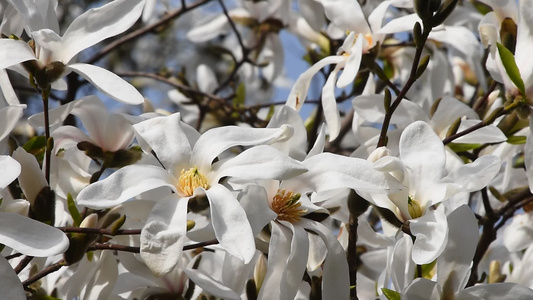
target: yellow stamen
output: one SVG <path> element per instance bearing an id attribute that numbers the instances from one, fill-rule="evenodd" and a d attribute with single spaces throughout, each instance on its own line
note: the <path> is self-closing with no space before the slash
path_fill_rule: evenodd
<path id="1" fill-rule="evenodd" d="M 302 204 L 299 202 L 301 195 L 300 193 L 295 193 L 292 191 L 287 191 L 284 189 L 278 189 L 276 195 L 274 196 L 270 205 L 273 211 L 278 215 L 277 219 L 294 223 L 299 221 L 301 216 L 305 214 L 308 210 L 300 208 Z"/>
<path id="2" fill-rule="evenodd" d="M 192 167 L 187 171 L 184 169 L 180 172 L 179 183 L 178 191 L 185 196 L 191 196 L 194 194 L 194 190 L 199 187 L 206 189 L 209 187 L 206 177 L 200 173 L 196 167 Z"/>

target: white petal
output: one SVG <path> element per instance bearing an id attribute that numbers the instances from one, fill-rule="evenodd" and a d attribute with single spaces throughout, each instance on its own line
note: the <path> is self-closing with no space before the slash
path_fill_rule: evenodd
<path id="1" fill-rule="evenodd" d="M 206 192 L 210 205 L 211 218 L 216 237 L 222 247 L 232 255 L 247 263 L 251 261 L 255 253 L 255 243 L 252 231 L 244 210 L 235 197 L 229 190 L 221 185 L 217 184 L 210 187 Z"/>
<path id="2" fill-rule="evenodd" d="M 331 64 L 337 64 L 342 62 L 346 59 L 342 56 L 329 56 L 324 58 L 316 63 L 299 76 L 294 85 L 289 95 L 287 100 L 286 105 L 298 111 L 299 111 L 306 99 L 310 84 L 313 76 L 317 73 L 325 66 Z"/>
<path id="3" fill-rule="evenodd" d="M 533 225 L 532 218 L 533 214 L 530 212 L 515 215 L 512 219 L 510 223 L 505 228 L 503 238 L 505 247 L 510 251 L 521 251 L 529 247 L 533 241 Z"/>
<path id="4" fill-rule="evenodd" d="M 348 264 L 346 258 L 346 254 L 340 243 L 327 227 L 320 223 L 305 219 L 302 219 L 299 223 L 307 229 L 312 231 L 319 235 L 324 241 L 328 249 L 327 255 L 323 267 L 322 294 L 322 299 L 349 299 L 349 277 Z"/>
<path id="5" fill-rule="evenodd" d="M 268 203 L 268 196 L 264 188 L 258 185 L 248 185 L 239 195 L 240 203 L 246 213 L 252 229 L 253 235 L 256 236 L 268 223 L 276 218 L 277 214 L 273 212 Z"/>
<path id="6" fill-rule="evenodd" d="M 227 17 L 222 14 L 208 22 L 198 22 L 199 25 L 194 27 L 186 35 L 189 40 L 195 43 L 200 43 L 208 41 L 216 37 L 225 32 L 230 28 Z"/>
<path id="7" fill-rule="evenodd" d="M 440 288 L 437 283 L 428 279 L 424 278 L 416 278 L 405 290 L 401 295 L 401 299 L 406 300 L 440 300 L 442 292 L 441 292 Z"/>
<path id="8" fill-rule="evenodd" d="M 521 300 L 529 300 L 533 294 L 533 290 L 525 286 L 513 283 L 509 283 L 482 284 L 477 285 L 466 289 L 460 292 L 456 295 L 456 299 L 459 300 L 484 299 L 485 300 L 504 300 L 508 299 Z"/>
<path id="9" fill-rule="evenodd" d="M 34 60 L 36 59 L 35 55 L 29 46 L 24 42 L 20 40 L 6 39 L 0 39 L 0 57 L 2 57 L 0 64 L 0 69 L 4 69 L 17 64 L 30 60 Z"/>
<path id="10" fill-rule="evenodd" d="M 293 232 L 292 238 L 290 253 L 287 259 L 285 269 L 281 276 L 280 297 L 279 299 L 294 299 L 301 283 L 303 274 L 306 268 L 309 247 L 309 243 L 306 231 L 303 228 L 294 226 L 290 223 L 286 222 L 281 222 Z M 275 252 L 271 252 L 269 248 L 269 255 L 275 254 Z"/>
<path id="11" fill-rule="evenodd" d="M 436 183 L 442 178 L 445 171 L 444 167 L 446 162 L 444 147 L 440 139 L 426 122 L 417 121 L 408 126 L 401 135 L 400 142 L 400 157 L 405 166 L 410 170 L 409 174 L 410 178 L 411 189 L 416 190 L 415 198 L 419 201 L 424 202 L 430 199 L 433 201 L 440 201 L 444 195 L 440 195 L 443 189 L 438 189 Z"/>
<path id="12" fill-rule="evenodd" d="M 307 146 L 307 132 L 303 120 L 298 112 L 289 106 L 283 105 L 274 114 L 268 123 L 267 128 L 279 128 L 286 124 L 290 125 L 294 129 L 294 133 L 293 137 L 285 141 L 281 141 L 277 143 L 270 143 L 271 146 L 287 154 L 291 157 L 300 161 L 304 159 L 306 155 L 305 150 Z"/>
<path id="13" fill-rule="evenodd" d="M 380 192 L 382 193 L 400 190 L 404 187 L 391 176 L 375 170 L 372 163 L 362 159 L 342 156 L 329 153 L 322 153 L 313 156 L 305 160 L 303 164 L 309 171 L 297 177 L 298 181 L 301 185 L 302 190 L 308 189 L 316 192 L 340 188 L 352 188 L 359 191 Z"/>
<path id="14" fill-rule="evenodd" d="M 329 136 L 329 140 L 332 141 L 337 137 L 340 131 L 340 116 L 335 95 L 335 80 L 339 69 L 336 67 L 330 74 L 326 82 L 323 87 L 322 92 L 322 98 L 321 98 L 325 119 L 328 126 Z"/>
<path id="15" fill-rule="evenodd" d="M 2 170 L 0 177 L 0 191 L 6 187 L 18 177 L 21 171 L 21 164 L 11 157 L 6 155 L 0 155 L 0 170 Z"/>
<path id="16" fill-rule="evenodd" d="M 344 88 L 353 82 L 359 70 L 360 65 L 363 53 L 363 42 L 364 38 L 360 33 L 356 38 L 355 43 L 350 49 L 348 58 L 346 61 L 343 71 L 338 80 L 336 86 L 340 88 Z"/>
<path id="17" fill-rule="evenodd" d="M 449 182 L 454 183 L 458 187 L 457 191 L 464 191 L 471 192 L 479 190 L 488 185 L 498 173 L 501 167 L 500 160 L 497 156 L 491 155 L 487 155 L 478 158 L 473 162 L 462 166 L 454 170 L 443 179 L 443 182 Z"/>
<path id="18" fill-rule="evenodd" d="M 220 168 L 216 173 L 217 180 L 225 176 L 234 177 L 244 179 L 274 179 L 281 180 L 291 178 L 307 171 L 307 169 L 301 165 L 301 163 L 289 157 L 285 154 L 272 147 L 265 145 L 251 148 L 232 158 L 227 161 L 221 163 Z"/>
<path id="19" fill-rule="evenodd" d="M 123 103 L 133 105 L 142 104 L 144 101 L 144 97 L 130 84 L 115 74 L 105 69 L 92 65 L 79 63 L 77 64 L 69 64 L 67 67 L 78 74 L 91 83 L 103 93 L 112 98 Z"/>
<path id="20" fill-rule="evenodd" d="M 370 31 L 361 7 L 357 1 L 345 0 L 338 0 L 334 1 L 320 1 L 324 7 L 324 11 L 329 20 L 338 27 L 344 30 L 356 31 L 358 32 L 369 33 Z"/>
<path id="21" fill-rule="evenodd" d="M 4 97 L 8 105 L 14 107 L 21 107 L 25 108 L 26 106 L 25 105 L 21 105 L 19 100 L 12 85 L 5 69 L 0 69 L 0 88 L 2 91 Z M 4 138 L 0 137 L 0 140 Z M 0 119 L 4 119 L 5 118 L 0 118 Z M 2 128 L 1 124 L 0 128 Z"/>
<path id="22" fill-rule="evenodd" d="M 519 22 L 517 28 L 515 59 L 526 88 L 526 92 L 529 96 L 533 87 L 533 73 L 532 69 L 533 65 L 533 58 L 531 55 L 531 47 L 533 47 L 533 33 L 532 29 L 533 25 L 533 6 L 525 1 L 521 1 L 519 4 L 519 14 L 520 12 Z"/>
<path id="23" fill-rule="evenodd" d="M 97 97 L 95 96 L 90 96 L 77 100 L 75 100 L 66 104 L 50 110 L 48 111 L 49 117 L 49 121 L 50 125 L 53 125 L 61 123 L 64 121 L 74 108 L 87 98 L 92 97 Z M 44 119 L 44 113 L 40 112 L 33 115 L 28 118 L 28 121 L 30 125 L 36 128 L 41 128 L 45 126 Z"/>
<path id="24" fill-rule="evenodd" d="M 393 33 L 397 33 L 405 31 L 411 31 L 413 28 L 415 23 L 418 22 L 422 24 L 420 17 L 416 14 L 412 14 L 400 17 L 393 19 L 380 29 L 378 33 L 385 34 Z"/>
<path id="25" fill-rule="evenodd" d="M 41 189 L 48 185 L 48 184 L 35 156 L 26 152 L 21 146 L 13 152 L 12 156 L 20 163 L 21 167 L 21 173 L 19 177 L 19 182 L 24 194 L 30 203 L 34 202 Z"/>
<path id="26" fill-rule="evenodd" d="M 142 12 L 145 0 L 116 0 L 100 7 L 90 9 L 75 19 L 67 29 L 63 36 L 63 47 L 61 55 L 63 63 L 67 64 L 75 55 L 107 38 L 120 34 L 132 26 L 139 18 Z"/>
<path id="27" fill-rule="evenodd" d="M 195 142 L 190 140 L 190 135 L 187 134 L 187 131 L 193 131 L 196 136 L 200 136 L 197 132 L 184 123 L 180 121 L 180 113 L 176 113 L 169 116 L 164 116 L 152 118 L 136 124 L 133 127 L 140 137 L 136 138 L 146 143 L 151 149 L 144 149 L 145 152 L 154 151 L 163 165 L 171 172 L 179 175 L 182 169 L 189 167 L 191 154 L 191 145 Z"/>
<path id="28" fill-rule="evenodd" d="M 217 79 L 215 74 L 211 68 L 204 64 L 199 64 L 196 71 L 197 73 L 197 78 L 198 86 L 199 90 L 206 93 L 210 93 L 214 91 L 218 85 Z"/>
<path id="29" fill-rule="evenodd" d="M 404 233 L 401 238 L 397 241 L 394 247 L 390 264 L 391 276 L 392 281 L 396 290 L 401 290 L 410 283 L 414 277 L 415 273 L 415 264 L 411 258 L 413 246 L 412 238 Z"/>
<path id="30" fill-rule="evenodd" d="M 184 243 L 186 239 L 187 217 L 187 212 L 188 198 L 179 198 L 176 194 L 164 199 L 160 199 L 153 208 L 144 227 L 141 232 L 140 240 L 141 246 L 140 256 L 153 273 L 159 276 L 167 274 L 175 268 L 181 256 Z"/>
<path id="31" fill-rule="evenodd" d="M 471 263 L 475 253 L 479 236 L 479 230 L 478 223 L 471 209 L 466 205 L 462 205 L 451 213 L 448 217 L 449 230 L 448 237 L 448 242 L 444 251 L 437 261 L 437 280 L 444 289 L 451 289 L 443 292 L 449 295 L 456 294 L 463 289 L 467 282 L 470 274 Z"/>
<path id="32" fill-rule="evenodd" d="M 276 299 L 280 299 L 280 287 L 282 278 L 281 274 L 285 273 L 285 271 L 287 260 L 290 254 L 290 245 L 292 238 L 292 232 L 287 228 L 277 222 L 271 222 L 271 238 L 269 248 L 269 253 L 274 254 L 268 256 L 267 272 L 264 279 L 262 286 L 259 292 L 258 299 L 263 300 Z"/>
<path id="33" fill-rule="evenodd" d="M 87 281 L 84 285 L 85 292 L 83 295 L 83 299 L 109 299 L 117 281 L 118 273 L 118 264 L 117 260 L 111 251 L 102 251 L 100 258 L 97 262 L 97 266 L 94 267 L 94 275 L 89 277 Z"/>
<path id="34" fill-rule="evenodd" d="M 443 251 L 447 243 L 448 237 L 448 225 L 446 217 L 440 210 L 429 210 L 421 217 L 409 221 L 412 234 L 416 237 L 413 248 L 412 257 L 414 262 L 421 265 L 430 263 L 438 257 Z"/>
<path id="35" fill-rule="evenodd" d="M 23 300 L 27 299 L 26 295 L 21 282 L 17 275 L 7 260 L 2 256 L 0 259 L 0 290 L 2 290 L 2 298 L 8 300 L 6 299 L 19 300 Z"/>
<path id="36" fill-rule="evenodd" d="M 175 190 L 178 184 L 177 179 L 161 168 L 149 165 L 131 165 L 120 169 L 103 180 L 93 183 L 82 190 L 78 195 L 76 200 L 78 204 L 97 209 L 109 208 L 122 203 L 139 194 L 160 187 L 167 186 Z"/>
<path id="37" fill-rule="evenodd" d="M 204 133 L 199 139 L 194 146 L 191 160 L 191 164 L 198 167 L 200 171 L 205 172 L 210 171 L 210 166 L 215 158 L 224 151 L 235 146 L 249 146 L 284 141 L 293 136 L 292 127 L 286 125 L 279 128 L 248 128 L 233 126 L 225 126 L 212 129 Z"/>
<path id="38" fill-rule="evenodd" d="M 497 126 L 493 125 L 489 125 L 476 130 L 472 132 L 458 138 L 453 141 L 459 143 L 481 144 L 488 143 L 498 143 L 504 142 L 508 139 L 503 132 Z M 475 120 L 463 120 L 459 127 L 458 132 L 460 132 L 475 125 L 481 121 Z"/>
<path id="39" fill-rule="evenodd" d="M 26 255 L 40 257 L 46 257 L 55 255 L 65 252 L 69 245 L 69 240 L 63 232 L 55 228 L 45 224 L 17 214 L 4 212 L 0 212 L 0 243 L 12 248 L 17 251 Z"/>
<path id="40" fill-rule="evenodd" d="M 205 290 L 212 295 L 224 299 L 241 299 L 239 295 L 234 291 L 225 285 L 208 274 L 194 269 L 184 269 L 184 271 L 191 280 L 200 287 Z"/>

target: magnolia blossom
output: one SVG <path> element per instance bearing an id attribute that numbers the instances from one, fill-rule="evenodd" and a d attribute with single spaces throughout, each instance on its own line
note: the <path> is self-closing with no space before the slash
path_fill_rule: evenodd
<path id="1" fill-rule="evenodd" d="M 104 180 L 95 183 L 82 190 L 77 199 L 79 204 L 94 208 L 105 208 L 117 205 L 143 192 L 162 187 L 169 187 L 174 193 L 169 193 L 156 203 L 142 231 L 141 238 L 141 257 L 155 274 L 165 274 L 171 271 L 179 259 L 186 238 L 187 206 L 191 199 L 202 201 L 206 196 L 209 203 L 211 220 L 215 235 L 219 242 L 229 253 L 246 262 L 251 260 L 255 252 L 255 246 L 251 229 L 244 211 L 233 194 L 219 181 L 225 177 L 236 177 L 244 179 L 285 178 L 304 172 L 305 168 L 280 152 L 266 145 L 253 147 L 232 158 L 219 157 L 225 150 L 238 145 L 247 146 L 267 143 L 290 137 L 292 133 L 289 126 L 271 129 L 257 129 L 230 127 L 212 129 L 200 136 L 193 128 L 180 121 L 180 113 L 168 116 L 154 118 L 134 125 L 140 143 L 147 152 L 154 151 L 162 166 L 144 165 L 133 165 L 122 168 Z"/>
<path id="2" fill-rule="evenodd" d="M 322 1 L 327 16 L 332 20 L 340 21 L 339 26 L 343 29 L 351 31 L 335 56 L 329 56 L 316 63 L 299 76 L 293 87 L 287 100 L 287 105 L 297 110 L 300 109 L 305 101 L 311 81 L 314 75 L 327 65 L 334 64 L 334 68 L 330 73 L 322 90 L 322 104 L 326 121 L 328 125 L 329 135 L 329 140 L 334 140 L 340 132 L 340 117 L 335 96 L 335 85 L 339 88 L 344 88 L 353 82 L 358 72 L 363 54 L 380 42 L 383 36 L 373 34 L 381 27 L 381 23 L 386 10 L 390 4 L 387 0 L 375 9 L 368 19 L 370 26 L 364 17 L 361 8 L 357 1 Z M 337 80 L 337 75 L 342 69 L 342 73 Z M 348 16 L 344 12 L 350 12 Z"/>
<path id="3" fill-rule="evenodd" d="M 53 8 L 41 13 L 39 6 L 29 1 L 15 1 L 11 3 L 28 22 L 27 26 L 34 43 L 34 48 L 19 39 L 0 39 L 0 56 L 4 58 L 0 64 L 0 69 L 5 69 L 23 62 L 26 69 L 37 81 L 38 86 L 52 84 L 68 72 L 74 71 L 93 84 L 105 94 L 116 100 L 129 104 L 140 104 L 145 100 L 136 89 L 116 75 L 100 67 L 81 63 L 73 63 L 73 59 L 77 54 L 107 38 L 120 34 L 132 26 L 140 16 L 144 5 L 144 0 L 117 0 L 98 8 L 94 8 L 77 17 L 61 37 L 58 33 L 58 28 L 46 27 L 43 20 L 56 17 Z M 65 89 L 65 83 L 61 81 L 56 87 Z"/>
<path id="4" fill-rule="evenodd" d="M 423 264 L 429 263 L 439 256 L 446 245 L 448 233 L 448 227 L 445 214 L 440 210 L 430 208 L 434 205 L 451 197 L 459 192 L 468 191 L 476 191 L 487 185 L 500 170 L 500 160 L 495 156 L 482 156 L 473 162 L 459 167 L 446 174 L 446 156 L 444 146 L 442 142 L 427 123 L 417 121 L 408 126 L 401 135 L 399 146 L 399 157 L 386 156 L 376 161 L 376 169 L 390 173 L 407 188 L 398 192 L 386 195 L 380 194 L 371 194 L 367 197 L 376 205 L 391 210 L 401 223 L 408 223 L 412 234 L 417 237 L 413 249 L 412 256 L 414 263 Z"/>
<path id="5" fill-rule="evenodd" d="M 64 252 L 68 247 L 69 241 L 65 234 L 57 229 L 19 214 L 11 212 L 0 212 L 0 243 L 26 255 L 41 257 L 46 257 L 56 255 Z M 0 175 L 0 190 L 2 190 L 15 179 L 18 177 L 21 171 L 21 165 L 14 159 L 8 156 L 0 156 L 0 168 L 2 171 Z M 26 188 L 28 188 L 27 185 L 20 183 Z M 28 189 L 23 190 L 26 191 L 30 194 Z"/>

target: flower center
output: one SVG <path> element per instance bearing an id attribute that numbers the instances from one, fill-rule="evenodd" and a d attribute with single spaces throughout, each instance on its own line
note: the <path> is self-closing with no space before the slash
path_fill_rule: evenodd
<path id="1" fill-rule="evenodd" d="M 409 196 L 408 201 L 408 211 L 411 217 L 411 218 L 415 219 L 422 216 L 423 212 L 423 210 L 420 204 L 420 202 L 413 198 L 414 197 Z"/>
<path id="2" fill-rule="evenodd" d="M 180 174 L 179 181 L 179 186 L 178 188 L 181 193 L 186 196 L 191 196 L 194 194 L 194 190 L 199 187 L 206 189 L 208 188 L 208 182 L 205 176 L 200 173 L 196 167 L 194 167 L 187 170 L 183 169 Z"/>
<path id="3" fill-rule="evenodd" d="M 306 213 L 307 210 L 301 208 L 301 203 L 299 202 L 301 195 L 300 193 L 295 193 L 292 191 L 287 191 L 284 189 L 278 189 L 276 195 L 274 196 L 270 205 L 273 211 L 278 215 L 277 219 L 294 223 L 299 221 L 301 216 Z"/>

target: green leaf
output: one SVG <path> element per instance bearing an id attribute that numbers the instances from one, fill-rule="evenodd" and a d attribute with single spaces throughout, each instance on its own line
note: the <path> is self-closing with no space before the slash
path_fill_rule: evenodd
<path id="1" fill-rule="evenodd" d="M 67 195 L 67 200 L 68 210 L 71 215 L 72 218 L 74 223 L 73 226 L 77 227 L 81 224 L 82 218 L 79 212 L 76 207 L 75 203 L 71 194 L 69 192 Z"/>
<path id="2" fill-rule="evenodd" d="M 436 263 L 436 260 L 434 260 L 434 261 L 428 264 L 426 264 L 422 265 L 422 277 L 429 279 L 431 279 L 433 276 L 433 271 L 435 267 Z"/>
<path id="3" fill-rule="evenodd" d="M 233 100 L 233 106 L 236 108 L 241 107 L 244 105 L 246 96 L 246 90 L 245 86 L 243 82 L 241 82 L 238 86 L 236 91 L 236 95 L 234 99 Z"/>
<path id="4" fill-rule="evenodd" d="M 475 144 L 457 143 L 451 143 L 447 145 L 456 153 L 463 152 L 479 148 L 483 144 Z"/>
<path id="5" fill-rule="evenodd" d="M 381 290 L 388 300 L 401 300 L 401 298 L 400 293 L 397 292 L 386 288 L 382 288 Z"/>
<path id="6" fill-rule="evenodd" d="M 518 145 L 525 144 L 527 140 L 527 137 L 525 136 L 511 136 L 507 138 L 507 143 L 515 145 Z"/>
<path id="7" fill-rule="evenodd" d="M 522 78 L 513 55 L 503 44 L 497 43 L 497 46 L 502 62 L 507 74 L 511 80 L 516 86 L 524 97 L 526 96 L 525 90 L 525 86 Z"/>
<path id="8" fill-rule="evenodd" d="M 28 141 L 22 146 L 25 151 L 26 149 L 26 152 L 30 153 L 36 157 L 38 161 L 42 161 L 44 157 L 46 143 L 46 139 L 45 136 L 35 136 Z"/>

